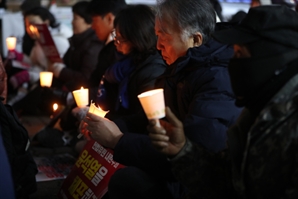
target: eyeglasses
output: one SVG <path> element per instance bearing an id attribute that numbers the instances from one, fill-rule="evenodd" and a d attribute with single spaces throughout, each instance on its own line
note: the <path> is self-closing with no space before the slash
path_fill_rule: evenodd
<path id="1" fill-rule="evenodd" d="M 127 40 L 123 39 L 117 39 L 116 33 L 114 30 L 111 34 L 115 43 L 118 45 L 122 45 L 120 44 L 127 42 Z"/>

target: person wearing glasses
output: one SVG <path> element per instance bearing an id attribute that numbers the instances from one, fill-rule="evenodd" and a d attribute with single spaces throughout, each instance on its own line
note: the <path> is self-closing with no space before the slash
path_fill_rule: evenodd
<path id="1" fill-rule="evenodd" d="M 115 122 L 122 131 L 127 131 L 145 134 L 148 121 L 137 96 L 143 92 L 151 90 L 155 88 L 155 84 L 157 77 L 164 73 L 166 65 L 156 48 L 157 38 L 154 31 L 155 17 L 151 8 L 145 5 L 130 5 L 119 12 L 114 21 L 114 25 L 115 29 L 112 33 L 119 61 L 107 68 L 104 74 L 98 89 L 97 96 L 95 102 L 104 110 L 109 111 L 105 117 Z M 86 141 L 78 143 L 80 145 Z"/>
<path id="2" fill-rule="evenodd" d="M 113 99 L 109 99 L 109 93 L 115 91 L 115 89 L 106 89 L 106 101 L 115 101 L 115 104 L 109 107 L 103 107 L 109 111 L 106 117 L 116 122 L 121 130 L 135 132 L 146 132 L 147 119 L 137 96 L 143 92 L 154 89 L 156 78 L 162 74 L 166 70 L 166 65 L 156 48 L 157 38 L 154 31 L 154 14 L 149 6 L 141 5 L 130 5 L 119 13 L 115 19 L 114 24 L 115 30 L 113 33 L 115 46 L 120 60 L 115 64 L 109 67 L 105 72 L 102 83 L 111 85 L 109 86 L 112 87 L 117 86 L 117 93 L 112 94 Z M 138 123 L 135 122 L 135 114 L 138 114 Z M 100 96 L 97 104 L 102 105 L 100 103 L 102 96 Z M 104 88 L 104 84 L 98 88 Z M 99 94 L 102 92 L 99 89 Z"/>

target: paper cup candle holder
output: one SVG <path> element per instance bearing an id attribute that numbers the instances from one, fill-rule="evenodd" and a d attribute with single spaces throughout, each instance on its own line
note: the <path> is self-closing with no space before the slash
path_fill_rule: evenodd
<path id="1" fill-rule="evenodd" d="M 40 72 L 40 85 L 43 87 L 51 87 L 53 77 L 53 73 L 52 72 L 44 71 L 42 72 Z"/>
<path id="2" fill-rule="evenodd" d="M 15 37 L 9 37 L 7 38 L 6 39 L 6 43 L 8 51 L 9 50 L 15 50 L 16 46 L 17 38 Z"/>
<path id="3" fill-rule="evenodd" d="M 89 89 L 85 89 L 82 87 L 80 88 L 82 89 L 76 90 L 72 92 L 76 103 L 78 107 L 84 107 L 88 105 L 89 103 Z"/>
<path id="4" fill-rule="evenodd" d="M 156 125 L 160 126 L 158 118 L 159 119 L 165 117 L 165 111 L 164 94 L 163 89 L 154 89 L 156 90 L 151 90 L 140 94 L 138 97 L 146 115 L 149 120 L 154 119 L 158 122 Z"/>
<path id="5" fill-rule="evenodd" d="M 94 102 L 93 104 L 92 101 L 89 109 L 89 112 L 99 116 L 101 117 L 105 117 L 105 115 L 110 111 L 105 111 L 101 109 L 102 108 L 96 106 Z"/>

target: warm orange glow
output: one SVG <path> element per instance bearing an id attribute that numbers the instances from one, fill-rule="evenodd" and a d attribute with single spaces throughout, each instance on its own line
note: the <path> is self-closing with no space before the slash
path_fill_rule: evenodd
<path id="1" fill-rule="evenodd" d="M 37 33 L 37 28 L 35 26 L 31 25 L 30 24 L 29 28 L 32 33 Z"/>
<path id="2" fill-rule="evenodd" d="M 41 72 L 40 73 L 40 85 L 43 87 L 51 87 L 52 83 L 53 75 L 53 73 L 48 71 L 43 71 Z"/>
<path id="3" fill-rule="evenodd" d="M 53 106 L 53 111 L 55 112 L 58 108 L 58 104 L 56 103 L 54 103 Z"/>
<path id="4" fill-rule="evenodd" d="M 91 103 L 90 107 L 89 108 L 89 112 L 90 112 L 101 117 L 105 117 L 106 113 L 110 112 L 109 111 L 105 111 L 101 109 L 102 108 L 96 106 L 95 103 Z"/>
<path id="5" fill-rule="evenodd" d="M 8 50 L 14 50 L 16 46 L 17 38 L 15 37 L 10 37 L 6 38 L 6 43 Z"/>
<path id="6" fill-rule="evenodd" d="M 76 90 L 72 92 L 75 100 L 78 107 L 84 107 L 88 105 L 89 103 L 89 89 L 84 89 L 82 86 L 81 89 Z"/>

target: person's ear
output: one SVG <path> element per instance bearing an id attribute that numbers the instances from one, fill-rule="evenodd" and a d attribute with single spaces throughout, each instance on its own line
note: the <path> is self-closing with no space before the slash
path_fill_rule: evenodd
<path id="1" fill-rule="evenodd" d="M 194 34 L 193 37 L 193 45 L 194 47 L 198 47 L 202 45 L 203 41 L 203 38 L 201 33 L 198 32 Z"/>
<path id="2" fill-rule="evenodd" d="M 107 22 L 109 25 L 110 26 L 114 26 L 114 22 L 115 16 L 113 13 L 110 12 L 106 14 L 105 17 L 107 21 Z"/>

